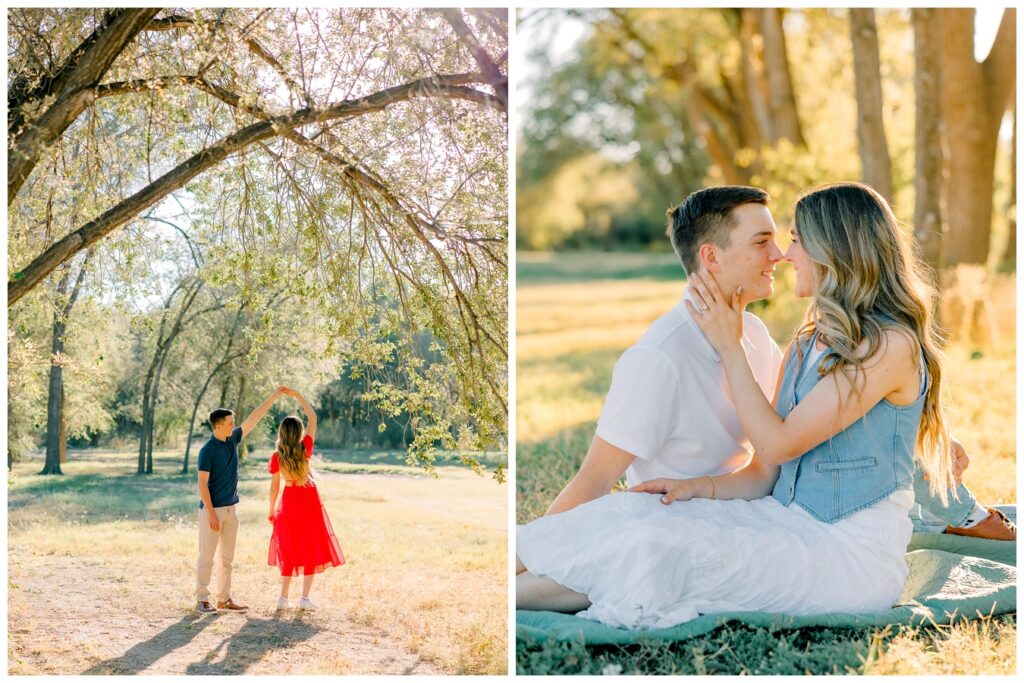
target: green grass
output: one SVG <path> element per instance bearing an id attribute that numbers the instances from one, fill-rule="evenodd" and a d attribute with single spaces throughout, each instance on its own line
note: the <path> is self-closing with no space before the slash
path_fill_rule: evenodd
<path id="1" fill-rule="evenodd" d="M 644 331 L 650 322 L 677 303 L 686 285 L 674 256 L 634 254 L 518 254 L 517 259 L 517 395 L 516 516 L 520 524 L 540 516 L 576 470 L 591 441 L 615 361 Z M 599 673 L 621 669 L 621 673 L 929 673 L 1011 673 L 1015 668 L 1015 615 L 948 628 L 916 629 L 904 632 L 807 629 L 774 632 L 743 626 L 726 626 L 702 638 L 671 645 L 655 644 L 608 648 L 516 642 L 518 673 Z M 980 333 L 954 340 L 946 349 L 947 410 L 953 432 L 966 445 L 973 461 L 963 478 L 983 503 L 1015 503 L 1015 279 L 1001 275 L 988 284 L 989 318 Z M 792 268 L 782 264 L 777 272 L 777 296 L 752 308 L 766 323 L 776 340 L 784 346 L 801 318 L 804 306 L 792 297 Z M 945 291 L 946 304 L 962 295 L 957 289 Z"/>

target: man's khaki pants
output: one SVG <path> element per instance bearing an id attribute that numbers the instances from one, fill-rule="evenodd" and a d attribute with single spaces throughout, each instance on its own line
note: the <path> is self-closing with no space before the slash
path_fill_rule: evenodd
<path id="1" fill-rule="evenodd" d="M 214 508 L 220 523 L 220 531 L 215 531 L 210 527 L 207 510 L 204 508 L 199 510 L 199 557 L 196 569 L 196 593 L 197 601 L 209 601 L 210 594 L 209 589 L 215 554 L 219 545 L 220 551 L 220 567 L 217 586 L 217 600 L 226 601 L 230 596 L 232 565 L 238 528 L 238 519 L 236 513 L 236 505 Z"/>

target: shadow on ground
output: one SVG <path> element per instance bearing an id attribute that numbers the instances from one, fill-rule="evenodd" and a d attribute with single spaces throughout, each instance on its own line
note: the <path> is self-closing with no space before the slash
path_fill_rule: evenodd
<path id="1" fill-rule="evenodd" d="M 245 673 L 251 665 L 261 660 L 270 652 L 291 647 L 312 637 L 321 630 L 318 626 L 304 621 L 301 616 L 287 619 L 270 619 L 246 618 L 246 624 L 236 632 L 218 643 L 198 661 L 189 663 L 182 673 L 190 675 L 206 675 L 217 674 L 240 675 Z M 208 627 L 218 621 L 220 615 L 203 616 L 190 614 L 146 641 L 136 644 L 119 657 L 97 663 L 81 673 L 85 675 L 132 675 L 144 672 L 161 658 L 187 645 Z"/>

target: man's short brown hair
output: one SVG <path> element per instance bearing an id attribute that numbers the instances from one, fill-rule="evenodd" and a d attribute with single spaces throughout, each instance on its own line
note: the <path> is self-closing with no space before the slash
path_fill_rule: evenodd
<path id="1" fill-rule="evenodd" d="M 766 205 L 770 198 L 767 192 L 758 188 L 743 186 L 722 186 L 708 188 L 692 193 L 679 205 L 668 211 L 667 233 L 688 277 L 699 269 L 698 251 L 701 245 L 708 243 L 723 247 L 729 246 L 731 231 L 735 224 L 732 212 L 737 206 L 750 203 Z"/>
<path id="2" fill-rule="evenodd" d="M 208 420 L 211 428 L 215 429 L 220 422 L 226 418 L 233 415 L 233 411 L 222 408 L 217 408 L 210 413 Z"/>

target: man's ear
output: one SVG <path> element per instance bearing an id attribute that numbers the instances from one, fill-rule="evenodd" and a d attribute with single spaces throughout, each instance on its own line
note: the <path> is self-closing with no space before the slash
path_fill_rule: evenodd
<path id="1" fill-rule="evenodd" d="M 720 265 L 718 260 L 716 247 L 709 243 L 704 243 L 699 248 L 697 253 L 700 266 L 706 271 L 712 273 L 718 273 L 720 270 Z"/>

